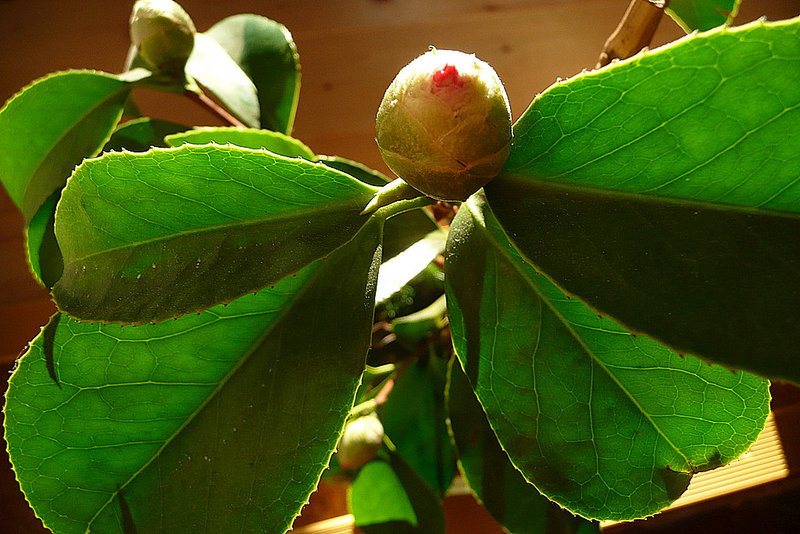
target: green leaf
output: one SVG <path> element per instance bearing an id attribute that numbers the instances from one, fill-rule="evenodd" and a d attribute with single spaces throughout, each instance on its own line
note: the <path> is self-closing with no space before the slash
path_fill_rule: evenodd
<path id="1" fill-rule="evenodd" d="M 365 465 L 354 481 L 349 494 L 349 502 L 356 526 L 367 534 L 445 534 L 445 518 L 439 499 L 424 481 L 399 454 L 390 449 L 381 453 L 381 458 Z"/>
<path id="2" fill-rule="evenodd" d="M 176 149 L 155 149 L 146 153 L 110 153 L 80 165 L 65 188 L 56 213 L 55 233 L 64 257 L 64 275 L 53 287 L 53 297 L 61 310 L 80 319 L 108 322 L 145 323 L 207 308 L 274 283 L 350 240 L 367 219 L 358 214 L 374 193 L 374 189 L 323 165 L 242 148 L 186 145 Z"/>
<path id="3" fill-rule="evenodd" d="M 687 33 L 696 30 L 705 31 L 731 22 L 736 15 L 741 0 L 671 0 L 665 10 Z"/>
<path id="4" fill-rule="evenodd" d="M 560 287 L 634 330 L 654 336 L 680 352 L 689 352 L 735 368 L 800 382 L 800 366 L 796 357 L 800 336 L 794 317 L 800 294 L 800 270 L 800 94 L 800 18 L 789 22 L 755 23 L 739 29 L 710 32 L 554 86 L 538 97 L 516 124 L 513 150 L 502 175 L 485 188 L 493 211 L 526 259 L 553 279 Z"/>
<path id="5" fill-rule="evenodd" d="M 411 532 L 418 524 L 416 515 L 406 492 L 390 464 L 386 461 L 381 459 L 372 461 L 363 466 L 351 485 L 348 499 L 355 523 L 360 528 L 368 532 L 372 529 L 386 528 L 383 524 L 390 523 L 395 532 L 406 530 Z"/>
<path id="6" fill-rule="evenodd" d="M 30 270 L 37 282 L 49 288 L 59 279 L 63 271 L 63 259 L 54 235 L 54 216 L 57 203 L 60 197 L 60 191 L 56 191 L 43 204 L 25 228 L 26 254 Z"/>
<path id="7" fill-rule="evenodd" d="M 381 303 L 385 302 L 424 270 L 435 258 L 443 253 L 447 236 L 446 232 L 437 227 L 411 246 L 383 263 L 381 267 L 376 294 L 376 302 Z M 424 220 L 420 213 L 415 211 L 414 221 Z"/>
<path id="8" fill-rule="evenodd" d="M 250 78 L 217 42 L 204 34 L 196 34 L 194 48 L 186 64 L 186 73 L 217 97 L 221 103 L 246 125 L 257 129 L 260 125 L 260 111 L 257 90 Z"/>
<path id="9" fill-rule="evenodd" d="M 755 376 L 710 365 L 689 355 L 684 358 L 645 336 L 633 336 L 608 318 L 599 317 L 579 300 L 571 299 L 519 257 L 480 195 L 474 195 L 459 211 L 451 228 L 446 259 L 446 289 L 452 336 L 456 352 L 500 442 L 517 468 L 545 495 L 571 511 L 591 519 L 627 520 L 651 515 L 675 500 L 686 489 L 692 474 L 728 463 L 746 451 L 760 433 L 769 410 L 768 381 Z"/>
<path id="10" fill-rule="evenodd" d="M 351 175 L 363 182 L 376 187 L 381 187 L 385 185 L 390 181 L 388 177 L 380 172 L 370 168 L 359 162 L 336 156 L 329 156 L 323 155 L 318 157 L 320 161 L 330 167 L 341 171 Z"/>
<path id="11" fill-rule="evenodd" d="M 169 146 L 165 141 L 165 136 L 186 130 L 188 127 L 175 123 L 147 117 L 143 117 L 126 122 L 117 128 L 103 148 L 103 152 L 127 150 L 137 152 L 144 152 L 153 147 L 161 147 L 165 148 Z"/>
<path id="12" fill-rule="evenodd" d="M 65 71 L 52 74 L 35 81 L 9 100 L 0 111 L 0 179 L 14 203 L 19 207 L 27 221 L 31 220 L 48 197 L 61 188 L 75 166 L 85 158 L 98 152 L 120 118 L 125 102 L 133 84 L 123 81 L 112 75 L 93 71 Z"/>
<path id="13" fill-rule="evenodd" d="M 298 54 L 292 36 L 285 26 L 261 16 L 250 14 L 240 14 L 223 19 L 210 28 L 205 34 L 216 41 L 231 57 L 251 80 L 257 89 L 260 112 L 260 127 L 289 134 L 292 129 L 299 95 L 300 81 L 300 67 Z"/>
<path id="14" fill-rule="evenodd" d="M 489 513 L 510 532 L 517 534 L 587 534 L 591 532 L 599 533 L 599 525 L 584 520 L 569 513 L 539 493 L 512 464 L 498 442 L 464 372 L 457 361 L 451 360 L 448 371 L 448 381 L 446 394 L 450 428 L 458 455 L 460 469 L 470 488 Z"/>
<path id="15" fill-rule="evenodd" d="M 392 258 L 418 241 L 426 235 L 440 227 L 427 211 L 420 209 L 402 213 L 388 220 L 384 232 L 384 257 Z M 363 182 L 381 188 L 389 182 L 389 178 L 382 173 L 357 162 L 336 156 L 329 156 L 321 155 L 318 160 L 328 166 L 350 175 Z"/>
<path id="16" fill-rule="evenodd" d="M 455 472 L 455 460 L 445 421 L 444 394 L 446 362 L 434 354 L 429 357 L 423 357 L 410 364 L 396 380 L 393 388 L 380 413 L 380 417 L 387 435 L 395 445 L 397 451 L 424 481 L 441 497 L 450 486 Z"/>
<path id="17" fill-rule="evenodd" d="M 64 316 L 35 339 L 11 378 L 5 406 L 6 437 L 12 462 L 24 493 L 45 525 L 59 533 L 122 533 L 126 505 L 138 532 L 285 532 L 313 490 L 337 442 L 360 380 L 370 340 L 374 286 L 380 255 L 380 219 L 373 219 L 350 243 L 275 286 L 199 314 L 138 328 L 81 323 Z"/>
<path id="18" fill-rule="evenodd" d="M 259 149 L 264 148 L 272 152 L 288 157 L 300 157 L 310 161 L 316 161 L 317 157 L 307 146 L 300 141 L 281 133 L 267 130 L 245 129 L 230 127 L 203 127 L 168 136 L 166 140 L 169 145 L 175 147 L 185 143 L 198 145 L 211 143 L 222 144 L 230 144 L 244 148 Z"/>
<path id="19" fill-rule="evenodd" d="M 445 519 L 440 500 L 431 488 L 420 476 L 403 457 L 390 447 L 388 452 L 389 462 L 406 492 L 416 514 L 418 523 L 415 534 L 445 534 Z"/>

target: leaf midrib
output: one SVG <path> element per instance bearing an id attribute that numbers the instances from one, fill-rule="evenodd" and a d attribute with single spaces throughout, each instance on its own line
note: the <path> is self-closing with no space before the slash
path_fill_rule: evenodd
<path id="1" fill-rule="evenodd" d="M 507 252 L 504 247 L 501 247 L 484 224 L 477 224 L 485 234 L 492 245 L 520 275 L 529 287 L 536 293 L 539 298 L 559 320 L 592 360 L 605 372 L 649 422 L 658 435 L 662 437 L 672 449 L 686 461 L 687 466 L 692 467 L 692 463 L 688 458 L 670 439 L 659 427 L 648 412 L 641 406 L 634 396 L 618 379 L 605 364 L 583 340 L 563 314 L 554 307 L 552 303 L 530 279 L 521 268 L 518 261 Z M 514 243 L 495 219 L 494 223 L 507 238 L 509 243 Z M 476 215 L 472 207 L 467 203 L 473 217 Z M 495 218 L 490 212 L 489 217 Z"/>
<path id="2" fill-rule="evenodd" d="M 42 81 L 56 77 L 71 74 L 87 74 L 94 75 L 114 80 L 120 82 L 120 86 L 95 104 L 86 109 L 84 113 L 69 125 L 49 146 L 44 153 L 44 157 L 40 158 L 33 168 L 30 177 L 37 175 L 41 167 L 56 147 L 61 144 L 69 133 L 74 131 L 87 116 L 91 115 L 116 97 L 121 93 L 132 89 L 132 84 L 105 73 L 91 70 L 69 70 L 58 73 L 52 77 L 45 77 Z M 20 203 L 24 205 L 31 183 L 29 180 L 21 194 Z M 104 143 L 113 131 L 112 129 L 107 138 L 99 143 L 98 148 L 102 147 Z"/>
<path id="3" fill-rule="evenodd" d="M 598 186 L 590 186 L 571 183 L 550 181 L 549 179 L 535 178 L 522 174 L 505 173 L 496 178 L 499 182 L 498 187 L 502 187 L 503 180 L 514 181 L 521 185 L 563 192 L 568 194 L 572 192 L 589 196 L 619 198 L 644 203 L 673 206 L 688 209 L 729 212 L 744 215 L 782 217 L 787 218 L 800 219 L 800 211 L 793 212 L 773 210 L 760 207 L 746 206 L 737 204 L 721 203 L 710 201 L 642 193 L 638 192 L 605 189 Z"/>
<path id="4" fill-rule="evenodd" d="M 204 409 L 219 393 L 230 380 L 249 359 L 283 319 L 310 288 L 322 272 L 322 264 L 316 270 L 303 284 L 290 300 L 285 303 L 282 310 L 276 313 L 275 318 L 256 339 L 232 368 L 219 382 L 197 409 L 187 416 L 184 422 L 165 440 L 163 445 L 149 459 L 112 493 L 107 501 L 100 507 L 95 515 L 88 521 L 85 534 L 90 534 L 92 524 L 113 502 L 115 498 L 158 458 L 161 454 Z M 220 316 L 215 319 L 220 321 Z"/>
<path id="5" fill-rule="evenodd" d="M 184 237 L 206 234 L 227 229 L 242 229 L 270 223 L 277 223 L 312 214 L 327 214 L 341 210 L 345 212 L 350 205 L 355 206 L 355 197 L 338 202 L 321 204 L 320 207 L 307 207 L 303 209 L 283 213 L 277 216 L 268 216 L 238 221 L 231 223 L 219 224 L 176 232 L 148 239 L 131 242 L 114 247 L 109 247 L 86 255 L 68 259 L 69 265 L 86 260 L 93 257 L 109 254 L 122 250 L 133 249 L 153 244 L 167 242 L 173 240 L 178 240 Z"/>

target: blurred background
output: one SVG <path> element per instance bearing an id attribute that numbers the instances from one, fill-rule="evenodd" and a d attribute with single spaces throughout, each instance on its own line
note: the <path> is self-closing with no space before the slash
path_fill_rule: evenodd
<path id="1" fill-rule="evenodd" d="M 532 98 L 560 77 L 565 78 L 594 66 L 604 42 L 626 10 L 628 0 L 280 0 L 230 0 L 223 2 L 184 0 L 180 2 L 202 32 L 227 15 L 256 12 L 285 24 L 294 36 L 302 66 L 300 101 L 293 134 L 318 153 L 345 156 L 386 172 L 374 142 L 374 116 L 384 91 L 399 69 L 430 46 L 473 53 L 492 65 L 505 83 L 515 119 L 525 110 Z M 49 72 L 72 68 L 91 68 L 114 73 L 121 71 L 129 45 L 128 19 L 133 0 L 112 2 L 97 0 L 0 0 L 0 102 L 4 102 L 23 86 Z M 0 369 L 4 378 L 17 357 L 54 310 L 48 295 L 28 274 L 23 251 L 22 218 L 4 192 L 0 191 Z M 798 486 L 784 481 L 784 487 L 773 486 L 759 502 L 742 494 L 715 507 L 694 506 L 694 528 L 688 530 L 680 526 L 689 514 L 664 520 L 615 528 L 619 531 L 662 531 L 725 532 L 779 532 L 797 514 Z M 44 531 L 20 495 L 6 458 L 0 457 L 0 534 L 33 533 Z M 206 125 L 221 124 L 211 114 L 180 97 L 142 91 L 135 96 L 144 114 L 185 124 Z M 800 15 L 800 0 L 744 0 L 735 23 L 740 24 L 765 16 L 772 21 Z M 487 518 L 473 519 L 468 495 L 447 510 L 452 532 L 500 532 Z M 794 429 L 777 427 L 784 441 L 793 441 L 795 453 L 788 452 L 789 467 L 797 466 L 797 408 L 800 398 L 795 388 L 779 386 L 773 390 L 776 409 L 793 406 Z M 306 523 L 345 512 L 340 492 L 316 497 L 302 520 Z M 683 36 L 682 29 L 665 16 L 654 39 L 654 47 Z"/>

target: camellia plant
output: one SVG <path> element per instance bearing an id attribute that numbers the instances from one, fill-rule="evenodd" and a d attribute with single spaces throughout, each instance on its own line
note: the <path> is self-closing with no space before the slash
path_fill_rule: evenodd
<path id="1" fill-rule="evenodd" d="M 377 113 L 377 148 L 400 178 L 392 181 L 357 162 L 316 154 L 290 134 L 298 98 L 299 57 L 287 28 L 258 15 L 233 15 L 199 34 L 187 13 L 170 0 L 139 0 L 131 17 L 132 48 L 123 74 L 78 70 L 54 73 L 28 85 L 0 109 L 0 180 L 24 217 L 31 274 L 49 289 L 59 310 L 30 344 L 11 377 L 5 404 L 5 438 L 18 483 L 38 517 L 52 532 L 285 532 L 324 476 L 351 478 L 350 507 L 363 531 L 441 533 L 445 527 L 440 501 L 457 472 L 501 525 L 513 533 L 592 532 L 601 520 L 629 520 L 653 515 L 679 497 L 696 473 L 726 464 L 745 452 L 758 436 L 769 410 L 769 378 L 800 383 L 796 315 L 800 288 L 800 19 L 726 27 L 737 2 L 720 0 L 672 1 L 668 12 L 692 34 L 661 48 L 628 56 L 607 46 L 605 66 L 559 82 L 537 95 L 513 127 L 504 88 L 490 66 L 460 51 L 431 50 L 399 72 Z M 195 128 L 141 116 L 131 96 L 141 87 L 182 94 L 213 109 L 232 126 Z"/>

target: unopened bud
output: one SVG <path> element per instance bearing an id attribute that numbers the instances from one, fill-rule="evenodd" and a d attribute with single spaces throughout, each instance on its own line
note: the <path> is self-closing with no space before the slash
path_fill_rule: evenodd
<path id="1" fill-rule="evenodd" d="M 157 71 L 181 72 L 194 46 L 195 27 L 193 21 L 180 5 L 171 0 L 139 0 L 134 4 L 130 21 L 131 42 L 137 47 L 140 57 L 152 68 Z"/>
<path id="2" fill-rule="evenodd" d="M 493 68 L 473 55 L 451 50 L 432 50 L 417 58 L 401 70 L 388 88 L 378 111 L 376 125 L 378 146 L 385 162 L 398 176 L 423 193 L 435 199 L 451 201 L 463 200 L 496 177 L 509 154 L 512 131 L 510 106 L 502 83 Z"/>
<path id="3" fill-rule="evenodd" d="M 376 414 L 371 414 L 355 418 L 346 425 L 338 446 L 337 454 L 340 465 L 345 469 L 354 469 L 362 466 L 374 458 L 383 445 L 384 429 Z"/>

